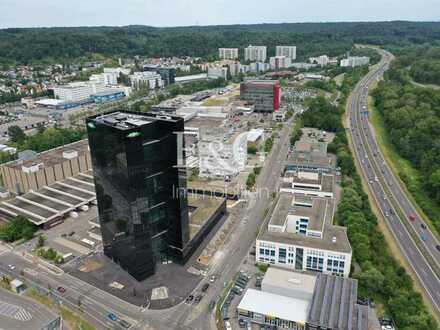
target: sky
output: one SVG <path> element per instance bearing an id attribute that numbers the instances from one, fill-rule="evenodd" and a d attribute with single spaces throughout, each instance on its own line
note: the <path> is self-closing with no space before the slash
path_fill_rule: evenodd
<path id="1" fill-rule="evenodd" d="M 402 20 L 423 21 L 440 21 L 440 9 L 439 0 L 0 0 L 0 28 L 13 27 L 87 26 L 121 26 L 125 25 L 176 26 L 199 25 L 235 24 L 270 23 L 361 21 Z"/>

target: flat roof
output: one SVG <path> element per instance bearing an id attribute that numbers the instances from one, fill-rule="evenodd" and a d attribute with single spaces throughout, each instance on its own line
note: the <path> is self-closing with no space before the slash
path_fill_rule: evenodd
<path id="1" fill-rule="evenodd" d="M 281 269 L 274 267 L 269 267 L 266 272 L 262 281 L 262 288 L 266 285 L 274 285 L 280 287 L 297 291 L 307 292 L 305 293 L 313 294 L 316 280 L 316 276 L 303 273 L 295 272 L 289 270 Z"/>
<path id="2" fill-rule="evenodd" d="M 72 143 L 43 152 L 37 154 L 33 159 L 25 161 L 16 160 L 2 165 L 7 167 L 16 169 L 21 170 L 23 165 L 25 167 L 29 167 L 35 164 L 41 163 L 46 167 L 51 167 L 55 165 L 64 163 L 67 159 L 63 157 L 63 152 L 68 151 L 77 151 L 79 156 L 89 152 L 88 147 L 89 147 L 87 138 L 79 141 Z"/>
<path id="3" fill-rule="evenodd" d="M 250 311 L 264 315 L 265 315 L 295 322 L 305 324 L 309 310 L 310 301 L 283 296 L 248 288 L 237 308 L 239 310 Z"/>
<path id="4" fill-rule="evenodd" d="M 293 184 L 312 184 L 321 185 L 321 187 L 320 191 L 325 192 L 333 192 L 334 180 L 334 176 L 330 174 L 328 174 L 318 173 L 318 178 L 317 180 L 310 178 L 304 177 L 302 178 L 295 174 L 293 176 Z M 297 172 L 301 174 L 301 171 Z"/>
<path id="5" fill-rule="evenodd" d="M 89 118 L 90 121 L 97 123 L 106 125 L 121 130 L 129 130 L 134 128 L 138 128 L 152 123 L 156 121 L 171 121 L 176 122 L 183 119 L 179 117 L 173 116 L 157 116 L 153 114 L 121 111 L 113 111 L 115 112 L 110 112 L 96 115 Z"/>
<path id="6" fill-rule="evenodd" d="M 280 193 L 280 195 L 269 222 L 270 225 L 282 226 L 286 225 L 288 216 L 290 215 L 306 217 L 309 219 L 308 226 L 309 230 L 323 231 L 324 224 L 331 221 L 333 214 L 333 204 L 331 200 L 327 199 L 297 194 L 294 195 L 290 193 Z"/>
<path id="7" fill-rule="evenodd" d="M 283 243 L 290 245 L 300 246 L 331 251 L 346 253 L 350 254 L 352 251 L 350 243 L 347 236 L 347 231 L 346 227 L 332 225 L 332 221 L 334 212 L 334 199 L 313 197 L 311 198 L 326 200 L 328 204 L 326 213 L 324 219 L 322 237 L 313 237 L 295 233 L 269 231 L 268 226 L 263 226 L 257 240 L 271 242 Z M 289 211 L 289 207 L 285 207 L 291 203 L 293 197 L 292 194 L 286 193 L 280 193 L 279 198 L 269 221 L 269 225 L 273 221 L 274 224 L 281 222 L 278 218 L 285 219 Z"/>

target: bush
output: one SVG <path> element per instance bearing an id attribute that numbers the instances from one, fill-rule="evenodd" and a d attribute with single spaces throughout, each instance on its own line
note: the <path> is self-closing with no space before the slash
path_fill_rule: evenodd
<path id="1" fill-rule="evenodd" d="M 247 148 L 247 153 L 250 154 L 255 155 L 257 151 L 257 147 L 254 145 L 249 145 Z"/>
<path id="2" fill-rule="evenodd" d="M 22 239 L 28 240 L 33 238 L 34 234 L 37 230 L 37 227 L 26 218 L 19 215 L 12 220 L 8 223 L 0 226 L 0 240 L 8 242 L 13 242 L 17 240 Z"/>

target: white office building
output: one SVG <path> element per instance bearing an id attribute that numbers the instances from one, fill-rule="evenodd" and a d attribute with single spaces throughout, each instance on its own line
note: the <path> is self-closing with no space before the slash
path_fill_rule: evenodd
<path id="1" fill-rule="evenodd" d="M 312 64 L 316 64 L 321 66 L 325 66 L 329 64 L 330 62 L 330 58 L 326 55 L 322 55 L 318 57 L 311 57 L 309 58 L 309 62 Z"/>
<path id="2" fill-rule="evenodd" d="M 227 80 L 227 78 L 228 68 L 226 67 L 215 66 L 211 67 L 208 67 L 208 73 L 207 71 L 208 78 L 214 79 L 221 78 L 225 80 Z"/>
<path id="3" fill-rule="evenodd" d="M 276 56 L 284 56 L 292 61 L 294 61 L 296 58 L 296 46 L 276 46 Z"/>
<path id="4" fill-rule="evenodd" d="M 341 60 L 340 65 L 342 67 L 352 67 L 368 65 L 370 60 L 370 58 L 368 57 L 362 56 L 364 57 L 350 57 Z"/>
<path id="5" fill-rule="evenodd" d="M 291 65 L 291 60 L 290 58 L 283 55 L 284 56 L 278 56 L 270 57 L 269 61 L 271 70 L 278 70 L 290 67 Z"/>
<path id="6" fill-rule="evenodd" d="M 245 61 L 258 62 L 265 62 L 267 57 L 267 50 L 266 46 L 253 46 L 251 45 L 245 48 Z"/>
<path id="7" fill-rule="evenodd" d="M 105 86 L 102 82 L 102 80 L 93 80 L 95 81 L 77 82 L 73 82 L 66 85 L 60 85 L 54 88 L 54 97 L 65 102 L 71 102 L 73 103 L 78 102 L 82 102 L 90 99 L 91 95 L 97 94 L 105 91 Z"/>
<path id="8" fill-rule="evenodd" d="M 153 72 L 149 71 L 146 71 L 142 72 L 134 72 L 134 74 L 130 75 L 129 78 L 133 89 L 148 89 L 152 90 L 156 88 L 163 88 L 164 84 L 160 74 Z"/>
<path id="9" fill-rule="evenodd" d="M 256 262 L 271 264 L 287 269 L 299 271 L 314 271 L 348 277 L 350 270 L 352 251 L 347 235 L 345 227 L 335 226 L 332 223 L 334 211 L 334 199 L 313 197 L 302 195 L 294 195 L 287 193 L 280 193 L 280 195 L 267 226 L 263 227 L 256 241 Z"/>
<path id="10" fill-rule="evenodd" d="M 239 58 L 238 48 L 219 48 L 219 58 L 221 59 L 230 60 L 234 60 Z"/>
<path id="11" fill-rule="evenodd" d="M 320 173 L 301 171 L 286 171 L 284 175 L 283 180 L 281 184 L 280 191 L 283 192 L 295 194 L 301 194 L 309 196 L 326 197 L 333 198 L 334 176 L 330 174 Z"/>

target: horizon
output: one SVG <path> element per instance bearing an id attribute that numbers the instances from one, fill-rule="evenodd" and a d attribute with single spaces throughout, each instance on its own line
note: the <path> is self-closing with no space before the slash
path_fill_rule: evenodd
<path id="1" fill-rule="evenodd" d="M 3 0 L 0 4 L 0 12 L 6 13 L 0 23 L 0 28 L 76 27 L 118 26 L 137 25 L 143 25 L 157 27 L 213 26 L 222 25 L 251 24 L 281 24 L 285 22 L 293 23 L 344 22 L 370 22 L 393 21 L 399 20 L 421 22 L 437 21 L 440 16 L 440 8 L 436 0 L 387 0 L 385 4 L 382 0 L 348 2 L 340 0 L 334 0 L 324 3 L 318 0 L 298 0 L 293 4 L 288 0 L 275 0 L 269 4 L 262 1 L 243 0 L 238 2 L 231 0 L 217 0 L 208 2 L 201 0 L 165 0 L 159 3 L 152 0 L 130 0 L 123 3 L 112 0 L 96 0 L 92 2 L 84 0 L 80 0 L 73 2 L 61 2 L 49 0 L 41 0 L 37 2 L 26 0 Z"/>
<path id="2" fill-rule="evenodd" d="M 41 29 L 72 28 L 114 28 L 141 27 L 145 27 L 158 29 L 179 28 L 206 27 L 213 27 L 217 26 L 221 27 L 236 26 L 244 26 L 267 25 L 290 25 L 299 24 L 297 25 L 306 24 L 350 24 L 357 23 L 361 24 L 376 23 L 395 23 L 399 22 L 406 23 L 440 23 L 440 19 L 436 20 L 406 20 L 397 19 L 393 20 L 371 20 L 367 21 L 363 20 L 355 21 L 349 21 L 345 20 L 341 21 L 313 21 L 291 22 L 271 22 L 249 23 L 216 24 L 192 25 L 173 25 L 165 26 L 142 24 L 113 25 L 69 25 L 61 26 L 63 25 L 55 26 L 28 26 L 6 27 L 0 27 L 0 30 L 25 29 Z"/>

